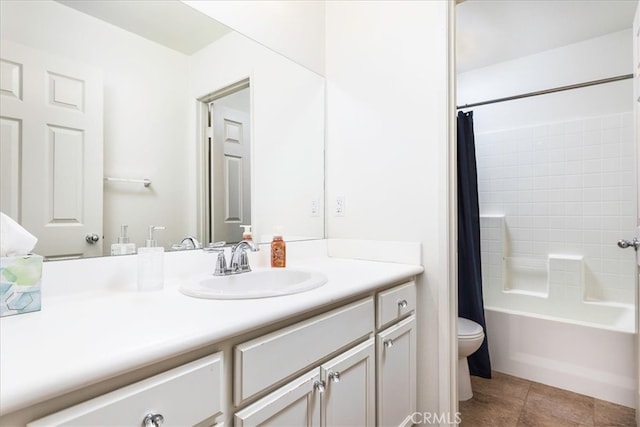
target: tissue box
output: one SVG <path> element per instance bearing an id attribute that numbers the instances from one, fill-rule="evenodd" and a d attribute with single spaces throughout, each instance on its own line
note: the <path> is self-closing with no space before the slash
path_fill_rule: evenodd
<path id="1" fill-rule="evenodd" d="M 0 317 L 1 317 L 41 310 L 41 284 L 43 257 L 38 255 L 24 255 L 26 256 L 6 257 L 0 257 Z"/>

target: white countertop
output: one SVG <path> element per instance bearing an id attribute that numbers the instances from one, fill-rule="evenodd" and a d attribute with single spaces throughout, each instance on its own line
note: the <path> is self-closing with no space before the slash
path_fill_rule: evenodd
<path id="1" fill-rule="evenodd" d="M 0 318 L 0 415 L 4 415 L 43 401 L 210 344 L 216 343 L 268 324 L 412 277 L 423 272 L 423 266 L 417 265 L 322 257 L 300 261 L 288 267 L 307 268 L 323 272 L 328 278 L 328 283 L 319 288 L 298 294 L 271 298 L 240 300 L 216 300 L 192 298 L 179 292 L 177 279 L 168 279 L 162 291 L 140 293 L 129 287 L 55 295 L 43 295 L 43 309 L 38 312 Z"/>

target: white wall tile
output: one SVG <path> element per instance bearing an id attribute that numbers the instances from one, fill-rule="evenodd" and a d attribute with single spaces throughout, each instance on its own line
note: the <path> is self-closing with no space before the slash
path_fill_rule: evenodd
<path id="1" fill-rule="evenodd" d="M 601 130 L 602 126 L 602 118 L 598 117 L 593 117 L 591 118 L 585 119 L 584 123 L 585 127 L 584 126 L 586 132 L 597 130 Z"/>
<path id="2" fill-rule="evenodd" d="M 602 146 L 600 145 L 588 145 L 590 146 L 585 146 L 583 149 L 583 158 L 586 160 L 596 159 L 600 159 L 602 156 Z"/>
<path id="3" fill-rule="evenodd" d="M 600 176 L 602 177 L 601 183 L 602 181 L 602 186 L 607 187 L 619 186 L 621 183 L 621 175 L 623 175 L 619 172 L 609 172 L 608 173 L 604 173 Z"/>
<path id="4" fill-rule="evenodd" d="M 631 136 L 632 114 L 624 113 L 582 119 L 477 135 L 478 167 L 485 179 L 479 182 L 481 214 L 504 214 L 507 241 L 500 245 L 494 242 L 483 246 L 483 253 L 489 248 L 507 250 L 506 256 L 531 257 L 545 257 L 550 253 L 584 256 L 586 289 L 584 293 L 589 299 L 628 303 L 634 302 L 623 298 L 633 295 L 634 269 L 633 257 L 626 257 L 614 244 L 620 238 L 633 235 L 636 220 L 635 159 L 635 146 Z M 558 270 L 548 278 L 559 287 L 578 286 L 578 272 Z M 532 285 L 530 279 L 520 274 L 511 274 L 510 279 L 524 282 L 508 285 L 515 289 Z M 492 240 L 497 232 L 487 230 L 487 222 L 481 226 Z M 495 141 L 510 141 L 496 152 Z M 503 268 L 499 257 L 492 269 Z M 571 265 L 555 260 L 555 267 Z"/>

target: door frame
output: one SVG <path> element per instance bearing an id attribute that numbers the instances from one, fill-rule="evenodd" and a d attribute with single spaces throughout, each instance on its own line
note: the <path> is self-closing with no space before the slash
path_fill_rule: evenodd
<path id="1" fill-rule="evenodd" d="M 633 47 L 633 64 L 634 68 L 633 89 L 634 104 L 633 111 L 634 135 L 636 142 L 636 188 L 637 194 L 636 217 L 636 237 L 640 238 L 640 130 L 640 4 L 637 4 L 632 27 Z M 640 280 L 640 252 L 636 251 L 637 263 L 635 279 L 636 279 L 636 305 L 635 309 L 636 331 L 636 394 L 635 398 L 636 412 L 636 423 L 640 425 L 640 291 L 638 287 Z"/>
<path id="2" fill-rule="evenodd" d="M 458 219 L 457 194 L 457 112 L 456 108 L 457 92 L 456 23 L 456 5 L 464 0 L 447 1 L 448 32 L 447 37 L 447 72 L 448 76 L 447 99 L 447 137 L 448 143 L 446 156 L 448 160 L 447 174 L 446 178 L 447 186 L 447 234 L 445 238 L 447 242 L 446 260 L 447 270 L 445 275 L 448 286 L 445 301 L 441 301 L 440 306 L 449 308 L 444 310 L 443 328 L 447 330 L 449 339 L 447 343 L 447 348 L 440 350 L 441 356 L 448 364 L 448 377 L 443 379 L 449 383 L 448 394 L 448 401 L 441 405 L 441 408 L 457 418 L 459 412 L 458 391 L 458 343 L 457 334 L 458 300 L 457 223 Z"/>
<path id="3" fill-rule="evenodd" d="M 197 234 L 200 241 L 205 245 L 211 241 L 212 233 L 210 220 L 212 213 L 212 207 L 210 195 L 211 190 L 210 185 L 210 169 L 208 160 L 210 153 L 208 139 L 210 136 L 206 130 L 206 125 L 209 119 L 209 103 L 247 88 L 251 88 L 251 77 L 247 76 L 235 82 L 214 90 L 196 99 L 196 115 L 196 162 L 197 168 L 196 172 L 197 210 L 196 214 Z M 249 126 L 251 126 L 252 121 L 250 117 Z M 250 92 L 250 99 L 254 97 Z"/>

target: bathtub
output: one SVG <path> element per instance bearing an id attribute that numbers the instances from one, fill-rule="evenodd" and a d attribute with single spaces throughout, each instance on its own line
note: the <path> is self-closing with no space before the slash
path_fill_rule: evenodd
<path id="1" fill-rule="evenodd" d="M 621 252 L 614 246 L 601 249 L 598 253 L 607 254 L 608 260 L 600 259 L 591 252 L 587 257 L 582 253 L 585 248 L 577 245 L 563 247 L 566 251 L 538 254 L 514 255 L 506 215 L 481 215 L 481 246 L 484 302 L 486 314 L 488 342 L 493 369 L 509 374 L 635 408 L 636 336 L 635 306 L 619 301 L 635 301 L 635 258 L 632 253 Z M 617 269 L 629 273 L 625 275 L 607 275 L 609 287 L 596 280 L 594 266 L 609 264 L 609 259 L 613 259 Z M 611 291 L 625 289 L 625 299 Z"/>
<path id="2" fill-rule="evenodd" d="M 539 315 L 485 305 L 488 342 L 493 370 L 634 408 L 636 383 L 635 312 L 634 306 L 617 306 L 593 305 L 581 320 L 572 320 L 554 316 Z"/>

